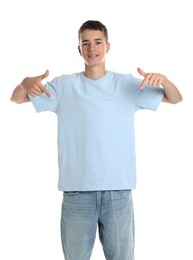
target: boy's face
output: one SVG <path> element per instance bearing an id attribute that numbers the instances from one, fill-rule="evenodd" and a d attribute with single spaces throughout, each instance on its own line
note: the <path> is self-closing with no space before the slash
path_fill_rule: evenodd
<path id="1" fill-rule="evenodd" d="M 107 52 L 108 52 L 110 48 L 110 44 L 106 42 L 106 40 L 105 36 L 103 32 L 99 30 L 91 30 L 85 29 L 80 35 L 80 40 L 78 48 L 80 54 L 83 58 L 87 66 L 91 66 L 103 64 L 105 60 L 105 56 Z"/>

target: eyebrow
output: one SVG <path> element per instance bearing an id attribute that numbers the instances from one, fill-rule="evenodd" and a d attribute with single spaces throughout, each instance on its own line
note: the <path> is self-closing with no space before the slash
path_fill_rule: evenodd
<path id="1" fill-rule="evenodd" d="M 100 38 L 96 38 L 98 39 L 94 39 L 94 41 L 102 41 L 102 39 Z M 89 42 L 89 40 L 83 40 L 82 43 Z"/>

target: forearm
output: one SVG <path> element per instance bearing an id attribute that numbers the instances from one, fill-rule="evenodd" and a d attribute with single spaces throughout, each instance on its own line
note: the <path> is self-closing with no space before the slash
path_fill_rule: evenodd
<path id="1" fill-rule="evenodd" d="M 164 89 L 164 96 L 162 101 L 170 103 L 175 104 L 179 102 L 183 99 L 181 94 L 177 88 L 171 81 L 166 78 L 165 79 L 162 84 L 162 86 Z"/>
<path id="2" fill-rule="evenodd" d="M 15 103 L 19 104 L 27 102 L 31 101 L 30 100 L 26 91 L 20 83 L 14 90 L 11 97 L 11 101 L 15 102 Z"/>

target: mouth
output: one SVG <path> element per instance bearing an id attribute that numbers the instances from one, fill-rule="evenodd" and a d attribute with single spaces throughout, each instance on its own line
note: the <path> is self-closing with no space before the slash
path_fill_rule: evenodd
<path id="1" fill-rule="evenodd" d="M 88 57 L 91 58 L 95 58 L 99 56 L 98 54 L 88 54 Z"/>

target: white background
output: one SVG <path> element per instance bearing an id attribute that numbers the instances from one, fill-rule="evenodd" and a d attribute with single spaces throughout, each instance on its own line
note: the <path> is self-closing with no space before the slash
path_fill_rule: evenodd
<path id="1" fill-rule="evenodd" d="M 93 1 L 83 0 L 79 1 L 45 0 L 6 0 L 0 2 L 0 32 L 1 36 L 0 47 L 0 158 L 0 259 L 5 260 L 18 259 L 22 260 L 43 259 L 51 260 L 55 259 L 59 260 L 63 259 L 60 237 L 60 213 L 62 197 L 62 193 L 57 190 L 58 171 L 57 164 L 57 137 L 56 118 L 54 114 L 48 113 L 37 114 L 31 104 L 17 105 L 9 101 L 11 94 L 16 85 L 26 76 L 34 76 L 44 73 L 47 68 L 50 72 L 49 79 L 64 73 L 83 71 L 83 62 L 77 51 L 77 32 L 81 24 L 89 19 L 101 20 L 108 28 L 111 48 L 106 61 L 107 68 L 118 72 L 129 73 L 138 76 L 136 69 L 140 67 L 146 71 L 160 72 L 164 74 L 178 86 L 184 98 L 183 102 L 176 105 L 162 104 L 157 112 L 143 111 L 136 114 L 136 143 L 138 179 L 137 189 L 133 193 L 136 229 L 136 260 L 183 260 L 192 260 L 193 221 L 192 200 L 193 196 L 192 181 L 193 168 L 192 111 L 192 67 L 193 53 L 192 26 L 193 22 L 191 0 L 145 0 Z M 97 237 L 91 260 L 104 260 L 101 246 Z"/>

